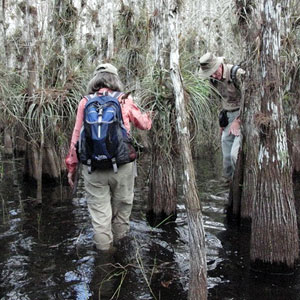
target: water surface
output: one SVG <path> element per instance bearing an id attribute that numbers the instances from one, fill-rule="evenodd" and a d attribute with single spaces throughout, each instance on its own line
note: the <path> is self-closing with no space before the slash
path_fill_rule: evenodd
<path id="1" fill-rule="evenodd" d="M 5 176 L 1 176 L 0 193 L 1 197 L 0 248 L 0 299 L 18 300 L 71 299 L 118 299 L 123 300 L 154 299 L 173 300 L 174 296 L 179 300 L 187 299 L 188 289 L 189 258 L 188 235 L 185 207 L 180 199 L 178 205 L 178 218 L 164 226 L 152 229 L 146 221 L 146 214 L 147 174 L 142 167 L 136 186 L 135 201 L 131 221 L 131 232 L 128 238 L 115 254 L 100 255 L 95 249 L 93 243 L 93 235 L 81 181 L 76 198 L 71 199 L 68 187 L 44 188 L 43 206 L 35 206 L 33 200 L 35 193 L 34 187 L 23 183 L 20 174 L 20 162 L 2 162 Z M 206 235 L 208 271 L 208 299 L 254 300 L 300 300 L 300 279 L 298 270 L 293 276 L 270 276 L 254 273 L 249 269 L 249 229 L 227 224 L 224 208 L 227 201 L 228 189 L 220 184 L 220 162 L 211 158 L 195 161 L 199 194 L 203 208 L 203 218 Z"/>

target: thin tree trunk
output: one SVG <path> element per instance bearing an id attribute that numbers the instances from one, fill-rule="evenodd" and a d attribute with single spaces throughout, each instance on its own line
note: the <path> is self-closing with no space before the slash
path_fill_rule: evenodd
<path id="1" fill-rule="evenodd" d="M 7 5 L 5 0 L 3 0 L 1 1 L 0 12 L 0 16 L 2 20 L 1 24 L 2 30 L 2 34 L 0 38 L 1 44 L 1 52 L 0 58 L 2 58 L 1 61 L 8 65 L 8 57 L 9 49 L 7 40 L 7 36 L 6 31 L 7 33 L 7 28 L 5 24 L 6 16 L 6 9 L 7 9 L 6 5 Z"/>
<path id="2" fill-rule="evenodd" d="M 230 185 L 229 200 L 228 210 L 227 213 L 230 218 L 231 219 L 235 221 L 240 220 L 241 204 L 242 187 L 243 181 L 243 153 L 241 149 L 239 151 L 235 169 L 235 172 L 233 176 L 232 184 Z"/>
<path id="3" fill-rule="evenodd" d="M 112 59 L 112 58 L 114 54 L 114 26 L 113 28 L 114 22 L 114 8 L 113 1 L 109 1 L 106 3 L 108 10 L 108 24 L 107 22 L 108 28 L 107 35 L 108 39 L 107 58 L 108 60 Z"/>
<path id="4" fill-rule="evenodd" d="M 44 139 L 45 139 L 44 135 L 44 131 L 42 122 L 42 118 L 40 119 L 41 125 L 41 136 L 40 145 L 38 151 L 38 159 L 37 178 L 37 201 L 41 203 L 42 201 L 42 179 L 43 161 L 44 143 Z"/>
<path id="5" fill-rule="evenodd" d="M 39 64 L 40 52 L 39 54 L 40 47 L 37 46 L 37 42 L 39 37 L 38 32 L 38 11 L 31 1 L 27 1 L 25 8 L 25 22 L 26 42 L 28 45 L 28 59 L 27 63 L 28 81 L 27 92 L 28 90 L 28 98 L 35 102 L 34 95 L 39 86 L 39 78 L 38 74 L 39 68 Z M 43 142 L 41 141 L 39 149 L 34 149 L 33 151 L 37 150 L 38 154 L 37 156 L 33 156 L 33 159 L 38 161 L 29 162 L 29 164 L 37 165 L 37 169 L 35 170 L 37 185 L 37 201 L 40 202 L 42 201 L 42 168 Z M 28 143 L 29 147 L 33 145 L 33 143 Z"/>
<path id="6" fill-rule="evenodd" d="M 176 124 L 178 135 L 178 141 L 181 152 L 181 158 L 183 170 L 183 193 L 186 205 L 189 229 L 190 257 L 190 269 L 189 296 L 189 300 L 203 300 L 207 299 L 207 272 L 206 265 L 205 242 L 205 235 L 202 220 L 202 215 L 200 203 L 197 193 L 194 169 L 190 145 L 190 136 L 185 105 L 182 79 L 179 66 L 179 61 L 178 14 L 179 8 L 176 1 L 170 0 L 169 13 L 169 26 L 170 44 L 171 48 L 170 53 L 170 73 L 173 85 L 175 99 L 176 115 L 177 117 Z"/>
<path id="7" fill-rule="evenodd" d="M 4 131 L 4 153 L 7 155 L 13 155 L 13 145 L 12 134 L 12 130 L 7 128 L 5 128 Z"/>
<path id="8" fill-rule="evenodd" d="M 280 40 L 281 6 L 288 11 L 288 1 L 270 0 L 262 0 L 260 10 L 262 25 L 260 35 L 260 57 L 261 73 L 257 75 L 261 80 L 260 92 L 261 102 L 261 114 L 256 116 L 256 123 L 259 129 L 259 143 L 257 193 L 253 208 L 251 246 L 250 255 L 252 263 L 256 268 L 264 267 L 267 263 L 269 270 L 276 271 L 278 266 L 280 271 L 286 268 L 294 268 L 299 255 L 299 247 L 297 223 L 292 181 L 291 164 L 287 144 L 287 139 L 283 116 L 282 102 L 283 94 L 281 89 L 280 70 Z"/>

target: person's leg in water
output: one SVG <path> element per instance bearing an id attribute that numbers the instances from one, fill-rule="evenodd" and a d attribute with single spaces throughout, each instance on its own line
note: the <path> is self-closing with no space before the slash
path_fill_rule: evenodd
<path id="1" fill-rule="evenodd" d="M 226 182 L 230 182 L 232 179 L 234 172 L 237 159 L 238 152 L 240 144 L 240 136 L 236 136 L 231 133 L 229 133 L 230 129 L 232 123 L 238 115 L 240 113 L 238 111 L 234 112 L 227 112 L 228 121 L 229 123 L 224 129 L 222 133 L 222 142 L 223 164 L 223 175 Z"/>
<path id="2" fill-rule="evenodd" d="M 120 166 L 118 170 L 118 176 L 116 179 L 113 175 L 110 179 L 109 183 L 111 188 L 112 194 L 112 228 L 114 243 L 116 243 L 121 239 L 126 236 L 129 231 L 130 227 L 129 221 L 132 209 L 133 204 L 134 192 L 134 162 Z"/>
<path id="3" fill-rule="evenodd" d="M 233 173 L 233 169 L 231 155 L 232 147 L 234 140 L 235 137 L 231 134 L 229 134 L 229 125 L 223 130 L 222 135 L 222 144 L 223 164 L 223 175 L 224 181 L 230 181 L 232 178 Z"/>
<path id="4" fill-rule="evenodd" d="M 96 246 L 98 250 L 109 250 L 112 246 L 113 240 L 113 236 L 111 226 L 112 215 L 111 198 L 111 193 L 109 183 L 109 177 L 113 175 L 113 170 L 95 170 L 90 174 L 88 174 L 87 166 L 83 166 L 83 172 L 86 194 L 88 208 L 90 215 L 94 231 L 94 239 Z"/>

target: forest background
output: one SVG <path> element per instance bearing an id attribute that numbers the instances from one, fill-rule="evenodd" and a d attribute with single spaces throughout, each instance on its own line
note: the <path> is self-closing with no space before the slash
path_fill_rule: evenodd
<path id="1" fill-rule="evenodd" d="M 264 153 L 267 129 L 274 128 L 275 136 L 270 137 L 271 143 L 280 135 L 280 141 L 273 150 L 279 159 L 273 172 L 278 178 L 278 183 L 288 182 L 289 190 L 275 188 L 276 195 L 290 195 L 292 187 L 292 173 L 300 172 L 299 145 L 299 33 L 300 15 L 298 1 L 260 1 L 256 0 L 210 1 L 157 1 L 129 1 L 57 0 L 53 1 L 31 0 L 25 1 L 1 0 L 1 79 L 0 88 L 1 110 L 0 123 L 3 140 L 3 151 L 7 154 L 24 154 L 24 174 L 37 181 L 37 199 L 41 198 L 43 180 L 61 182 L 65 169 L 64 162 L 75 118 L 77 103 L 85 93 L 85 87 L 96 65 L 101 62 L 110 62 L 117 66 L 127 91 L 131 91 L 142 108 L 156 111 L 153 129 L 148 136 L 135 133 L 135 138 L 152 151 L 152 171 L 162 170 L 159 176 L 150 176 L 151 197 L 148 205 L 155 215 L 169 215 L 176 210 L 176 200 L 163 204 L 161 199 L 176 199 L 176 164 L 185 141 L 181 136 L 178 121 L 182 106 L 179 100 L 183 95 L 189 128 L 192 152 L 194 156 L 200 155 L 204 148 L 217 151 L 219 144 L 217 114 L 220 104 L 211 100 L 209 86 L 197 77 L 200 56 L 208 51 L 227 58 L 228 62 L 241 65 L 247 72 L 244 93 L 244 120 L 250 125 L 243 128 L 248 156 L 239 170 L 251 170 L 239 175 L 238 182 L 243 177 L 244 191 L 233 191 L 233 213 L 251 219 L 253 203 L 267 196 L 257 194 L 254 199 L 249 195 L 254 186 L 266 190 L 272 190 L 272 186 L 262 186 L 260 178 L 268 178 L 268 174 L 263 174 L 256 161 L 266 163 L 264 159 L 257 159 Z M 290 239 L 295 240 L 297 201 L 289 196 L 283 207 L 292 205 L 291 211 L 281 210 L 293 219 Z M 295 251 L 277 259 L 291 266 L 298 257 L 298 244 L 288 243 Z M 273 126 L 265 110 L 269 111 L 273 101 L 279 107 Z M 176 74 L 180 74 L 182 96 L 176 92 Z M 253 251 L 253 261 L 258 257 L 270 262 L 274 259 Z M 263 79 L 264 70 L 271 70 L 272 66 L 276 66 L 271 78 Z M 272 95 L 265 100 L 263 90 L 271 86 Z M 283 171 L 278 175 L 279 162 L 285 161 Z M 257 222 L 261 227 L 262 213 L 257 212 Z M 177 66 L 173 54 L 179 53 Z M 236 198 L 249 199 L 241 203 Z"/>

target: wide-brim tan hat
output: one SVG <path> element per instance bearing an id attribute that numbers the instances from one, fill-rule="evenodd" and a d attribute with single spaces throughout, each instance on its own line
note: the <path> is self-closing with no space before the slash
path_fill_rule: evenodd
<path id="1" fill-rule="evenodd" d="M 99 73 L 105 72 L 113 74 L 117 76 L 118 76 L 118 72 L 116 66 L 115 68 L 112 64 L 106 63 L 104 64 L 102 64 L 98 65 L 94 72 L 94 76 Z"/>
<path id="2" fill-rule="evenodd" d="M 219 67 L 223 62 L 224 61 L 224 57 L 217 57 L 213 54 L 210 52 L 209 52 L 205 54 L 199 59 L 200 64 L 199 77 L 202 78 L 207 78 L 209 77 L 216 72 Z"/>

